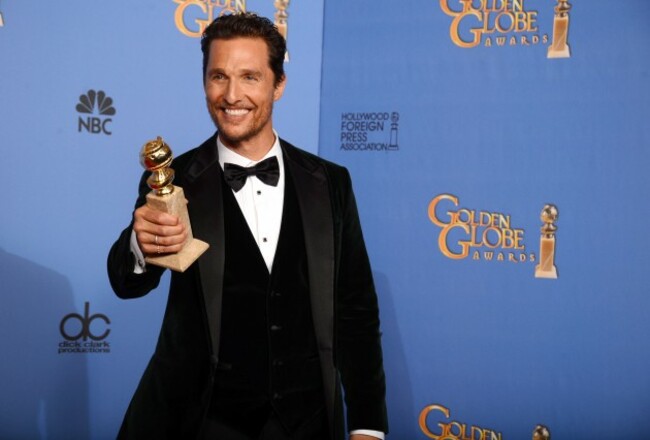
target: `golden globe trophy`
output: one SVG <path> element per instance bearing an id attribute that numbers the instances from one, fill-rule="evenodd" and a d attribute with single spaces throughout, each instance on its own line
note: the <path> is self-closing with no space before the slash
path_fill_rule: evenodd
<path id="1" fill-rule="evenodd" d="M 556 206 L 551 204 L 546 204 L 543 209 L 540 217 L 544 224 L 541 229 L 539 264 L 535 267 L 535 278 L 544 278 L 557 279 L 557 270 L 554 264 L 555 244 L 555 234 L 557 227 L 554 223 L 558 218 L 559 214 Z"/>
<path id="2" fill-rule="evenodd" d="M 208 249 L 209 245 L 203 241 L 193 238 L 189 216 L 187 209 L 187 201 L 182 188 L 172 185 L 174 177 L 174 170 L 170 168 L 173 157 L 171 149 L 160 136 L 155 140 L 149 141 L 142 148 L 140 155 L 140 163 L 147 170 L 153 172 L 147 180 L 147 184 L 152 190 L 146 197 L 148 206 L 153 209 L 177 216 L 187 229 L 188 237 L 181 250 L 177 253 L 148 256 L 144 259 L 147 263 L 171 269 L 182 273 L 201 255 Z"/>
<path id="3" fill-rule="evenodd" d="M 567 0 L 557 0 L 557 6 L 554 8 L 555 12 L 553 30 L 553 35 L 552 44 L 548 47 L 547 54 L 547 58 L 566 58 L 570 57 L 570 49 L 567 42 L 569 27 L 569 11 L 571 7 Z"/>
<path id="4" fill-rule="evenodd" d="M 291 0 L 274 0 L 274 6 L 276 7 L 276 11 L 274 15 L 275 21 L 274 23 L 280 33 L 288 44 L 288 17 L 289 15 L 287 11 L 290 1 Z M 287 47 L 284 61 L 287 62 L 289 61 L 289 52 Z"/>
<path id="5" fill-rule="evenodd" d="M 532 440 L 549 440 L 551 439 L 551 435 L 550 431 L 546 426 L 542 425 L 537 425 L 534 430 L 533 433 Z"/>

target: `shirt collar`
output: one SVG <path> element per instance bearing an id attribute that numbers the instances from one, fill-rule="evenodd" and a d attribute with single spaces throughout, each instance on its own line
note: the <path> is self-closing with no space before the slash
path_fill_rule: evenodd
<path id="1" fill-rule="evenodd" d="M 216 140 L 219 157 L 219 162 L 222 169 L 224 168 L 224 163 L 230 163 L 241 166 L 248 167 L 256 164 L 264 160 L 273 156 L 277 156 L 282 171 L 283 166 L 282 151 L 277 133 L 274 129 L 273 131 L 275 138 L 273 145 L 263 158 L 258 161 L 254 161 L 241 155 L 225 146 L 221 141 L 218 135 Z"/>

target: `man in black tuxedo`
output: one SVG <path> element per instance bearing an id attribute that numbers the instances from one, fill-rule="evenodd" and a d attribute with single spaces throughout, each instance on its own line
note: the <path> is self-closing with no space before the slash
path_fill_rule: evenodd
<path id="1" fill-rule="evenodd" d="M 278 137 L 272 127 L 272 106 L 282 95 L 286 82 L 283 66 L 286 42 L 269 20 L 250 13 L 220 16 L 205 30 L 202 41 L 205 94 L 209 112 L 218 131 L 201 145 L 175 159 L 176 183 L 185 190 L 194 236 L 209 243 L 211 248 L 183 273 L 173 272 L 167 306 L 158 343 L 125 416 L 118 438 L 141 439 L 199 439 L 340 440 L 345 438 L 342 400 L 344 391 L 350 440 L 382 438 L 387 431 L 384 381 L 377 300 L 348 170 L 294 147 Z M 143 263 L 143 255 L 178 252 L 186 238 L 186 231 L 176 217 L 150 209 L 144 202 L 148 189 L 144 175 L 132 222 L 112 247 L 107 261 L 111 285 L 120 298 L 142 297 L 158 285 L 163 269 Z"/>

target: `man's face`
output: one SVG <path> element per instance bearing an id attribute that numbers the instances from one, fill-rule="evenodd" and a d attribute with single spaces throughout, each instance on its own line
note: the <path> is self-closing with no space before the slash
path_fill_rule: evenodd
<path id="1" fill-rule="evenodd" d="M 273 102 L 281 98 L 285 84 L 284 77 L 276 86 L 273 72 L 269 65 L 269 55 L 266 43 L 261 38 L 237 38 L 229 40 L 215 40 L 211 42 L 204 83 L 208 110 L 219 131 L 219 136 L 224 144 L 233 149 L 241 148 L 253 151 L 270 148 L 274 139 L 272 128 L 272 114 Z"/>

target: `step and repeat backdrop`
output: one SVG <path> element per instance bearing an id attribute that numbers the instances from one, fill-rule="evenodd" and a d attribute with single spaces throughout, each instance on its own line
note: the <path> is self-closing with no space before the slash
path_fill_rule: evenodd
<path id="1" fill-rule="evenodd" d="M 650 4 L 645 0 L 413 0 L 406 2 L 359 0 L 258 0 L 22 1 L 0 0 L 0 147 L 4 185 L 0 227 L 0 439 L 112 439 L 155 344 L 165 304 L 168 280 L 145 298 L 123 302 L 112 293 L 104 270 L 107 251 L 130 217 L 140 175 L 139 148 L 160 134 L 178 155 L 197 145 L 213 133 L 202 90 L 200 32 L 217 14 L 241 10 L 257 11 L 278 23 L 288 39 L 287 90 L 275 110 L 275 125 L 282 138 L 350 168 L 380 300 L 391 431 L 389 438 L 454 440 L 537 439 L 645 439 L 650 431 L 650 291 L 646 277 L 650 244 L 644 227 L 650 215 L 650 57 Z"/>
<path id="2" fill-rule="evenodd" d="M 650 242 L 645 231 L 650 197 L 650 85 L 650 3 L 646 1 L 465 0 L 359 1 L 326 1 L 319 154 L 350 167 L 381 302 L 392 433 L 398 439 L 531 439 L 538 424 L 546 427 L 554 439 L 650 439 L 650 299 L 647 278 Z"/>
<path id="3" fill-rule="evenodd" d="M 106 254 L 121 230 L 129 224 L 140 175 L 139 152 L 144 143 L 161 135 L 177 155 L 200 144 L 215 132 L 206 108 L 202 82 L 202 57 L 199 34 L 219 13 L 243 10 L 255 11 L 284 25 L 289 45 L 289 61 L 286 67 L 290 85 L 276 108 L 274 122 L 279 133 L 311 152 L 317 153 L 322 49 L 323 1 L 255 0 L 20 1 L 0 0 L 0 159 L 4 194 L 0 217 L 0 439 L 114 439 L 125 411 L 155 345 L 167 296 L 168 276 L 153 293 L 135 301 L 122 301 L 112 293 L 106 273 Z"/>

